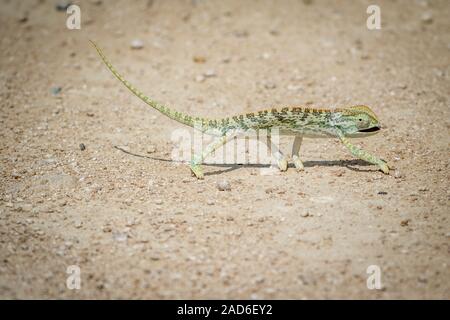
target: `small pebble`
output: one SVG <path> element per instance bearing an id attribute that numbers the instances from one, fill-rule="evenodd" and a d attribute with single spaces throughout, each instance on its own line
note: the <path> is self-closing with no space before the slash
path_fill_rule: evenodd
<path id="1" fill-rule="evenodd" d="M 421 17 L 422 22 L 426 24 L 431 24 L 433 21 L 433 17 L 432 13 L 428 11 L 429 12 L 424 12 Z"/>
<path id="2" fill-rule="evenodd" d="M 126 224 L 127 227 L 131 227 L 135 225 L 136 224 L 136 220 L 132 217 L 131 217 L 127 219 Z"/>
<path id="3" fill-rule="evenodd" d="M 114 240 L 119 242 L 123 242 L 127 241 L 128 235 L 126 233 L 120 232 L 114 232 L 113 234 L 113 238 Z"/>
<path id="4" fill-rule="evenodd" d="M 203 73 L 204 76 L 209 78 L 210 77 L 214 77 L 216 76 L 216 72 L 212 69 L 210 69 Z"/>
<path id="5" fill-rule="evenodd" d="M 394 173 L 394 178 L 398 179 L 403 178 L 403 176 L 400 172 L 396 170 Z"/>
<path id="6" fill-rule="evenodd" d="M 309 215 L 309 213 L 307 212 L 304 212 L 300 213 L 300 216 L 303 217 L 308 217 Z"/>
<path id="7" fill-rule="evenodd" d="M 11 175 L 13 177 L 11 178 L 17 179 L 21 178 L 21 175 L 15 171 L 13 171 Z"/>
<path id="8" fill-rule="evenodd" d="M 273 36 L 277 36 L 281 33 L 277 30 L 273 29 L 268 32 Z"/>
<path id="9" fill-rule="evenodd" d="M 82 143 L 80 143 L 79 147 L 81 151 L 84 151 L 86 148 L 86 146 Z"/>
<path id="10" fill-rule="evenodd" d="M 223 191 L 229 191 L 231 190 L 231 186 L 229 182 L 225 180 L 224 180 L 217 182 L 217 186 L 218 190 Z"/>
<path id="11" fill-rule="evenodd" d="M 52 87 L 51 90 L 50 90 L 53 95 L 57 95 L 62 91 L 62 87 L 58 86 L 54 87 Z"/>
<path id="12" fill-rule="evenodd" d="M 133 39 L 135 40 L 132 40 L 130 45 L 132 49 L 139 50 L 137 49 L 141 49 L 145 46 L 144 45 L 143 41 L 138 39 Z"/>
<path id="13" fill-rule="evenodd" d="M 202 64 L 206 62 L 206 58 L 202 56 L 194 56 L 193 59 L 194 62 L 197 63 Z"/>
<path id="14" fill-rule="evenodd" d="M 198 75 L 195 77 L 195 81 L 198 82 L 204 82 L 206 78 L 204 75 Z"/>
<path id="15" fill-rule="evenodd" d="M 408 226 L 411 220 L 409 219 L 405 219 L 407 220 L 402 220 L 400 223 L 401 226 L 403 227 Z"/>
<path id="16" fill-rule="evenodd" d="M 18 19 L 18 22 L 23 23 L 24 23 L 28 21 L 28 13 L 24 12 L 26 13 L 21 14 Z"/>
<path id="17" fill-rule="evenodd" d="M 56 3 L 55 8 L 58 11 L 66 11 L 68 7 L 72 4 L 71 1 L 64 0 L 60 0 Z"/>
<path id="18" fill-rule="evenodd" d="M 434 74 L 438 77 L 444 77 L 445 75 L 445 71 L 438 69 L 434 68 L 433 71 Z"/>
<path id="19" fill-rule="evenodd" d="M 272 82 L 266 82 L 264 85 L 265 88 L 271 90 L 269 89 L 274 89 L 276 88 L 276 84 Z"/>
<path id="20" fill-rule="evenodd" d="M 163 200 L 161 199 L 156 199 L 155 202 L 155 204 L 160 205 L 164 204 L 163 203 Z"/>
<path id="21" fill-rule="evenodd" d="M 222 62 L 223 63 L 228 64 L 226 63 L 230 63 L 232 59 L 230 57 L 226 57 L 221 60 Z M 450 48 L 450 43 L 449 45 L 449 50 Z"/>
<path id="22" fill-rule="evenodd" d="M 152 145 L 150 145 L 149 147 L 148 145 L 147 152 L 147 153 L 152 154 L 150 153 L 155 153 L 156 151 L 156 146 Z"/>
<path id="23" fill-rule="evenodd" d="M 65 247 L 69 249 L 73 246 L 73 242 L 69 241 L 65 241 L 64 246 L 65 244 Z"/>
<path id="24" fill-rule="evenodd" d="M 426 283 L 428 282 L 428 280 L 425 276 L 421 275 L 420 275 L 417 280 L 419 281 L 417 282 Z"/>

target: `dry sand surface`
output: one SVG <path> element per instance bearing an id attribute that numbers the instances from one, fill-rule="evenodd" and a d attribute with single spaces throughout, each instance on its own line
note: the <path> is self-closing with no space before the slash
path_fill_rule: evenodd
<path id="1" fill-rule="evenodd" d="M 449 221 L 450 1 L 161 1 L 76 1 L 81 9 L 81 31 L 66 28 L 67 13 L 56 9 L 54 0 L 15 1 L 0 0 L 0 167 L 0 298 L 277 298 L 384 298 L 450 298 Z M 285 173 L 263 174 L 264 165 L 205 165 L 205 181 L 195 180 L 186 165 L 171 161 L 173 131 L 185 127 L 147 107 L 118 82 L 104 66 L 87 39 L 95 40 L 126 78 L 151 97 L 181 111 L 200 116 L 221 117 L 281 105 L 311 105 L 319 107 L 339 107 L 357 104 L 371 105 L 384 127 L 380 134 L 354 142 L 386 160 L 393 168 L 391 175 L 383 175 L 376 167 L 353 158 L 337 140 L 305 139 L 301 152 L 306 171 L 297 173 L 292 166 Z M 367 6 L 375 2 L 381 7 L 382 30 L 367 30 Z M 77 265 L 81 272 L 81 290 L 71 290 L 66 286 L 67 266 Z M 368 266 L 380 266 L 382 287 L 379 291 L 366 288 Z M 292 139 L 282 138 L 283 149 L 290 149 Z M 217 184 L 227 184 L 231 190 L 220 191 Z"/>

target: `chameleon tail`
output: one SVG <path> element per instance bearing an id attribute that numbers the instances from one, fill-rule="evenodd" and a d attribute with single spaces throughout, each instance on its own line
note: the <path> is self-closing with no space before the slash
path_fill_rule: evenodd
<path id="1" fill-rule="evenodd" d="M 203 118 L 197 117 L 193 117 L 188 115 L 171 109 L 153 100 L 146 96 L 125 79 L 123 77 L 120 73 L 118 73 L 106 57 L 103 52 L 93 41 L 89 40 L 95 48 L 105 64 L 108 68 L 114 75 L 117 78 L 134 94 L 143 101 L 150 106 L 170 118 L 188 126 L 193 127 L 197 123 L 204 125 L 209 121 Z"/>

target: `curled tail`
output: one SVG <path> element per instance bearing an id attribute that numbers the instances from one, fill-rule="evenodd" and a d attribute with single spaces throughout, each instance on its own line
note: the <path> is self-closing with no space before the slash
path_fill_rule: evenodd
<path id="1" fill-rule="evenodd" d="M 168 117 L 181 123 L 189 126 L 194 127 L 194 124 L 203 124 L 208 123 L 208 120 L 203 118 L 197 117 L 193 117 L 188 115 L 171 109 L 153 100 L 146 96 L 129 82 L 123 78 L 121 74 L 117 72 L 110 62 L 108 60 L 101 49 L 92 41 L 90 40 L 91 43 L 95 48 L 105 64 L 108 68 L 114 75 L 117 78 L 134 94 L 148 105 L 157 110 Z"/>

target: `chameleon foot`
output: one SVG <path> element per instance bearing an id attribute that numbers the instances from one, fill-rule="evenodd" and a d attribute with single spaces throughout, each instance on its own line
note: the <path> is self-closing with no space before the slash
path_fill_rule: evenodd
<path id="1" fill-rule="evenodd" d="M 190 164 L 190 168 L 192 173 L 199 179 L 203 179 L 204 177 L 204 175 L 200 166 L 201 165 L 194 164 Z"/>
<path id="2" fill-rule="evenodd" d="M 277 164 L 280 171 L 287 171 L 288 165 L 288 163 L 286 159 L 284 158 L 277 160 Z"/>
<path id="3" fill-rule="evenodd" d="M 304 166 L 302 162 L 298 156 L 293 156 L 293 160 L 294 164 L 295 167 L 298 172 L 304 170 Z"/>
<path id="4" fill-rule="evenodd" d="M 382 161 L 378 164 L 378 165 L 381 171 L 386 174 L 389 174 L 389 167 L 386 162 Z"/>

